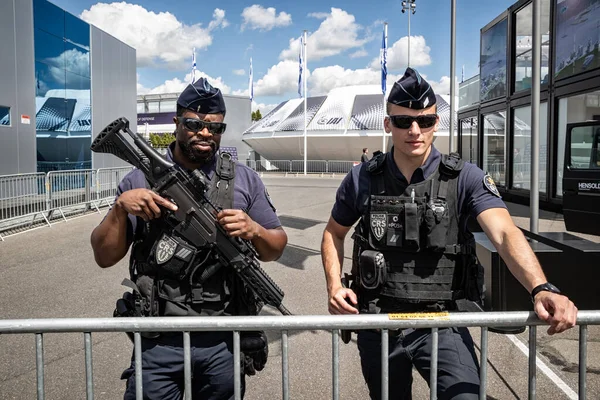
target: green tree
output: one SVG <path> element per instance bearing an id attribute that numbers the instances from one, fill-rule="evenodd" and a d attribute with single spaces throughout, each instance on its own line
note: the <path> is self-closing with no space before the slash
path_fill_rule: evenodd
<path id="1" fill-rule="evenodd" d="M 151 133 L 149 136 L 151 145 L 156 148 L 161 148 L 168 147 L 170 143 L 171 143 L 175 140 L 175 136 L 171 133 L 167 133 L 159 134 Z"/>
<path id="2" fill-rule="evenodd" d="M 251 117 L 252 121 L 260 121 L 258 120 L 262 119 L 262 114 L 261 116 L 260 110 L 255 110 L 257 111 L 252 112 Z"/>

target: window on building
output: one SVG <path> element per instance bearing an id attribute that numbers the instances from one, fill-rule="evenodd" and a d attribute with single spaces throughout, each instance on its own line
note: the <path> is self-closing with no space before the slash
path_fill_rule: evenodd
<path id="1" fill-rule="evenodd" d="M 459 109 L 469 107 L 475 105 L 479 103 L 480 90 L 479 83 L 479 75 L 477 75 L 459 84 Z"/>
<path id="2" fill-rule="evenodd" d="M 513 123 L 513 149 L 512 188 L 523 189 L 529 190 L 531 186 L 531 106 L 514 108 Z M 546 192 L 547 166 L 547 135 L 548 131 L 547 127 L 548 105 L 546 102 L 540 104 L 539 116 L 539 190 L 542 194 Z"/>
<path id="3" fill-rule="evenodd" d="M 558 197 L 562 197 L 562 180 L 564 165 L 565 142 L 568 123 L 583 122 L 589 120 L 600 120 L 600 89 L 596 91 L 564 98 L 559 100 L 558 111 L 558 142 L 557 155 L 556 194 Z"/>
<path id="4" fill-rule="evenodd" d="M 8 107 L 0 106 L 0 126 L 9 126 L 11 125 L 10 112 L 10 108 Z"/>
<path id="5" fill-rule="evenodd" d="M 502 111 L 500 112 L 495 112 L 483 115 L 483 170 L 490 174 L 497 186 L 506 186 L 505 169 L 506 121 L 506 113 Z"/>
<path id="6" fill-rule="evenodd" d="M 572 129 L 571 133 L 570 154 L 570 158 L 569 167 L 573 169 L 600 169 L 600 151 L 599 147 L 600 137 L 600 127 L 596 126 L 580 126 Z"/>
<path id="7" fill-rule="evenodd" d="M 145 103 L 143 102 L 139 102 L 138 100 L 137 105 L 137 113 L 144 113 L 146 112 L 145 107 Z"/>
<path id="8" fill-rule="evenodd" d="M 514 88 L 515 92 L 531 88 L 532 64 L 532 12 L 533 6 L 530 4 L 516 13 L 516 40 L 515 47 L 516 51 L 514 83 Z M 550 33 L 550 0 L 541 0 L 541 30 L 542 34 L 541 55 L 541 71 L 540 78 L 542 84 L 548 83 L 549 63 Z"/>
<path id="9" fill-rule="evenodd" d="M 161 100 L 160 105 L 160 112 L 175 112 L 176 110 L 176 100 Z"/>
<path id="10" fill-rule="evenodd" d="M 148 112 L 152 112 L 155 113 L 160 112 L 160 107 L 159 109 L 160 102 L 158 101 L 149 101 L 148 103 L 147 101 L 147 106 Z"/>
<path id="11" fill-rule="evenodd" d="M 477 117 L 469 117 L 463 119 L 460 121 L 461 133 L 461 155 L 462 159 L 468 162 L 472 163 L 477 164 L 478 160 L 478 145 L 477 147 L 478 130 Z"/>
<path id="12" fill-rule="evenodd" d="M 82 21 L 44 0 L 34 0 L 34 41 L 36 100 L 36 139 L 38 172 L 46 172 L 55 170 L 91 168 L 91 90 L 89 53 L 90 37 L 90 26 Z"/>
<path id="13" fill-rule="evenodd" d="M 506 94 L 506 73 L 507 59 L 506 55 L 507 49 L 507 20 L 504 19 L 486 31 L 482 33 L 481 40 L 480 67 L 480 98 L 482 102 L 507 95 Z"/>

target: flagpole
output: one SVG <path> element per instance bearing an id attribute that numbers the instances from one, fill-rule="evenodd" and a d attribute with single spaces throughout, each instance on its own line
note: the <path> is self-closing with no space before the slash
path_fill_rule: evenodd
<path id="1" fill-rule="evenodd" d="M 382 107 L 383 117 L 382 122 L 386 115 L 386 104 L 385 100 L 386 90 L 387 69 L 387 65 L 383 65 L 387 60 L 386 51 L 387 53 L 388 23 L 384 21 L 384 36 L 382 46 L 382 70 Z M 386 144 L 385 125 L 383 125 L 382 136 L 382 152 L 385 153 L 386 151 Z"/>
<path id="2" fill-rule="evenodd" d="M 450 109 L 450 127 L 448 149 L 449 153 L 453 152 L 454 148 L 455 120 L 454 121 L 456 107 L 455 96 L 456 89 L 455 86 L 455 78 L 456 72 L 455 73 L 456 38 L 456 0 L 451 0 L 451 46 L 450 69 Z"/>
<path id="3" fill-rule="evenodd" d="M 306 78 L 307 58 L 307 51 L 306 53 L 307 45 L 307 32 L 308 31 L 304 30 L 303 37 L 303 72 L 302 70 L 304 105 L 304 175 L 307 175 L 307 82 Z"/>

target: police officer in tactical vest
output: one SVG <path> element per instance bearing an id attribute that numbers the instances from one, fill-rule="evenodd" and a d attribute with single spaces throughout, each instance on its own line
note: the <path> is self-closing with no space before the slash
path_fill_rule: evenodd
<path id="1" fill-rule="evenodd" d="M 151 191 L 141 170 L 134 170 L 123 179 L 119 186 L 115 203 L 103 221 L 92 233 L 91 240 L 96 262 L 104 268 L 114 265 L 124 257 L 131 245 L 130 277 L 123 282 L 131 289 L 117 303 L 115 316 L 195 316 L 256 315 L 261 306 L 230 268 L 219 267 L 210 248 L 203 249 L 186 242 L 161 222 L 162 209 L 176 210 L 175 205 Z M 264 185 L 256 173 L 244 165 L 233 161 L 230 154 L 218 151 L 221 137 L 225 132 L 225 103 L 220 91 L 202 77 L 183 91 L 177 101 L 175 140 L 170 146 L 166 157 L 185 170 L 201 169 L 210 179 L 208 198 L 221 209 L 215 220 L 232 236 L 250 240 L 258 252 L 260 261 L 271 261 L 280 257 L 287 242 L 287 236 L 281 225 Z M 231 332 L 196 332 L 191 334 L 192 392 L 193 399 L 229 399 L 234 397 L 234 379 L 233 344 Z M 184 387 L 183 339 L 181 332 L 163 333 L 143 334 L 142 344 L 143 386 L 145 399 L 181 399 Z M 244 373 L 251 375 L 265 366 L 268 346 L 263 332 L 244 335 L 241 340 Z M 135 399 L 135 375 L 132 355 L 132 364 L 121 376 L 127 380 L 125 399 Z M 242 394 L 245 388 L 242 374 Z"/>
<path id="2" fill-rule="evenodd" d="M 432 145 L 439 121 L 434 90 L 414 69 L 408 68 L 390 92 L 384 121 L 385 131 L 392 134 L 393 147 L 389 153 L 375 153 L 369 162 L 355 166 L 341 183 L 322 241 L 322 255 L 328 290 L 328 309 L 331 314 L 449 312 L 457 310 L 457 300 L 466 299 L 481 303 L 483 296 L 483 271 L 476 258 L 473 236 L 467 228 L 468 218 L 475 218 L 499 252 L 513 274 L 531 295 L 537 315 L 550 324 L 548 333 L 553 334 L 571 328 L 576 323 L 577 307 L 547 280 L 531 248 L 521 232 L 514 224 L 491 177 L 474 165 L 462 161 L 457 154 L 443 155 Z M 466 327 L 439 330 L 437 398 L 442 399 L 477 399 L 480 385 L 479 368 L 472 339 Z M 406 329 L 389 332 L 389 399 L 411 399 L 412 366 L 428 381 L 432 340 L 431 329 Z M 372 399 L 381 398 L 381 333 L 374 330 L 359 330 L 357 338 L 363 373 Z M 356 221 L 352 259 L 351 286 L 342 284 L 341 272 L 345 237 Z"/>

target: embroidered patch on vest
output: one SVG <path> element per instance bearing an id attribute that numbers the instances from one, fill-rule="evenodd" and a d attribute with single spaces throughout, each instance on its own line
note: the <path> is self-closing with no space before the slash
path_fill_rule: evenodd
<path id="1" fill-rule="evenodd" d="M 486 174 L 483 179 L 484 186 L 493 194 L 497 196 L 497 197 L 501 197 L 501 196 L 492 178 L 489 174 Z"/>
<path id="2" fill-rule="evenodd" d="M 171 259 L 175 253 L 177 246 L 177 242 L 167 235 L 163 235 L 159 242 L 157 243 L 155 253 L 155 257 L 157 264 L 163 264 Z"/>
<path id="3" fill-rule="evenodd" d="M 387 213 L 371 213 L 370 218 L 371 231 L 373 235 L 378 241 L 382 239 L 386 231 L 387 225 Z"/>

